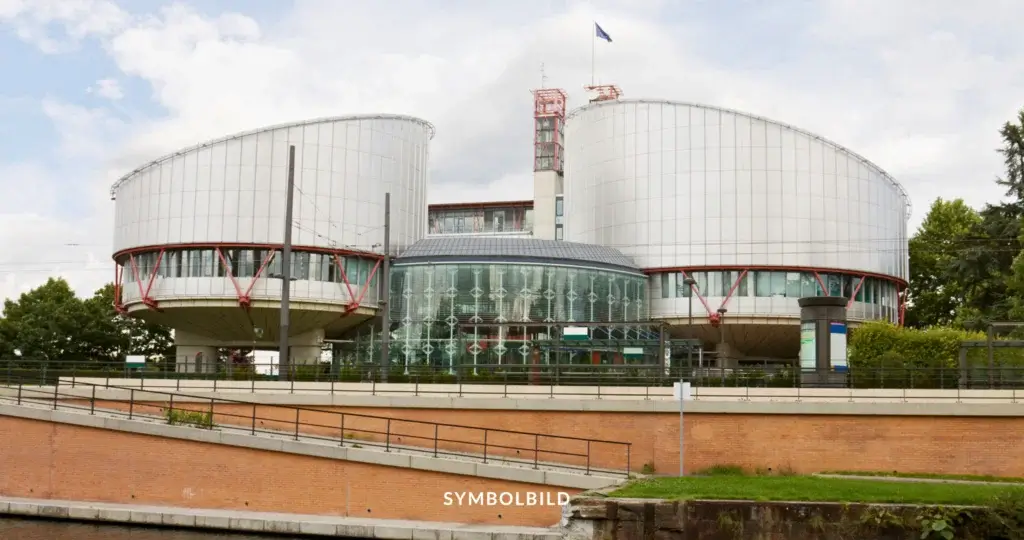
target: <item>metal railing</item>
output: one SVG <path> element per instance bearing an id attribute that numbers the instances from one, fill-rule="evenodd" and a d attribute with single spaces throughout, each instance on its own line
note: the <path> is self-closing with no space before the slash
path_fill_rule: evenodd
<path id="1" fill-rule="evenodd" d="M 104 413 L 125 416 L 129 419 L 159 418 L 168 423 L 210 429 L 219 427 L 245 430 L 252 435 L 288 435 L 296 440 L 307 439 L 336 442 L 342 447 L 378 447 L 387 452 L 404 450 L 426 453 L 436 458 L 442 456 L 480 459 L 484 462 L 508 463 L 583 472 L 588 475 L 596 472 L 628 476 L 631 464 L 631 443 L 627 442 L 491 428 L 274 404 L 127 387 L 77 383 L 85 391 L 70 391 L 63 386 L 43 387 L 22 384 L 0 387 L 0 403 L 4 396 L 18 404 L 41 403 L 56 409 L 88 410 L 89 414 Z M 97 394 L 98 389 L 127 392 L 127 399 L 117 399 Z"/>
<path id="2" fill-rule="evenodd" d="M 776 364 L 767 364 L 727 368 L 691 366 L 674 366 L 668 369 L 660 365 L 628 364 L 561 364 L 557 365 L 503 364 L 458 365 L 450 368 L 430 366 L 393 367 L 388 370 L 386 380 L 391 383 L 433 384 L 475 384 L 565 386 L 668 387 L 681 380 L 698 387 L 802 387 L 800 370 Z M 283 380 L 293 382 L 379 382 L 384 380 L 382 367 L 371 365 L 338 365 L 324 364 L 292 365 L 285 376 L 276 373 L 277 364 L 220 364 L 201 366 L 185 363 L 151 363 L 139 368 L 122 363 L 82 361 L 21 361 L 0 359 L 0 384 L 53 384 L 60 379 L 162 379 L 224 381 L 247 381 L 252 383 Z M 1024 366 L 997 366 L 993 368 L 975 364 L 963 369 L 956 367 L 852 367 L 836 387 L 863 389 L 1024 389 Z"/>
<path id="3" fill-rule="evenodd" d="M 61 387 L 92 386 L 115 390 L 127 389 L 182 392 L 211 392 L 221 394 L 243 394 L 325 396 L 359 395 L 377 397 L 409 396 L 427 398 L 556 399 L 592 399 L 660 401 L 678 402 L 675 390 L 669 387 L 561 386 L 504 385 L 367 383 L 271 381 L 238 381 L 159 379 L 68 379 L 60 381 Z M 940 403 L 1013 404 L 1024 403 L 1024 389 L 941 389 L 792 387 L 740 387 L 696 386 L 691 388 L 690 399 L 694 401 L 775 402 L 914 403 Z M 42 389 L 50 386 L 35 386 Z"/>

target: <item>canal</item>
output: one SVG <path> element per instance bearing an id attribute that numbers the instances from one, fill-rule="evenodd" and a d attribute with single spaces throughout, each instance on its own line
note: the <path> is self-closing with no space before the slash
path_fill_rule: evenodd
<path id="1" fill-rule="evenodd" d="M 316 538 L 290 535 L 259 535 L 210 531 L 204 531 L 127 526 L 70 522 L 66 521 L 51 521 L 0 517 L 0 539 L 5 540 L 274 540 L 283 540 L 291 538 Z"/>

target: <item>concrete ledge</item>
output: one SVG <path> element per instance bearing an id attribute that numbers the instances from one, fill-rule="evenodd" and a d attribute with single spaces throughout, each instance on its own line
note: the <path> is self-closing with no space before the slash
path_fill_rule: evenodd
<path id="1" fill-rule="evenodd" d="M 316 536 L 387 539 L 392 540 L 417 540 L 427 538 L 441 540 L 557 540 L 562 538 L 561 532 L 555 529 L 391 520 L 293 514 L 286 514 L 118 504 L 91 502 L 0 497 L 0 515 L 56 519 L 64 519 L 119 524 L 157 525 L 187 528 L 213 529 L 237 532 L 267 532 Z"/>
<path id="2" fill-rule="evenodd" d="M 684 405 L 687 413 L 775 414 L 992 417 L 1024 415 L 1024 391 L 1006 390 L 920 390 L 748 388 L 697 388 L 701 393 Z M 671 396 L 671 388 L 626 388 L 635 391 L 633 397 L 550 397 L 542 392 L 535 392 L 529 397 L 502 397 L 494 395 L 475 397 L 352 394 L 213 391 L 204 391 L 198 387 L 189 391 L 190 397 L 175 396 L 175 402 L 200 402 L 214 400 L 235 400 L 245 404 L 284 405 L 315 408 L 327 407 L 420 408 L 433 409 L 664 413 L 679 413 L 679 402 Z M 107 389 L 96 388 L 96 399 L 167 402 L 169 395 L 142 390 Z M 53 399 L 52 387 L 22 387 L 23 396 L 36 400 Z M 87 399 L 93 397 L 93 387 L 59 387 L 63 399 L 78 396 Z M 18 389 L 0 387 L 0 396 L 12 397 Z M 119 379 L 118 383 L 139 385 L 141 380 Z M 208 390 L 214 381 L 181 381 L 206 384 Z M 173 393 L 173 381 L 158 381 L 172 384 L 164 389 Z M 641 396 L 643 389 L 651 392 L 649 399 Z M 593 387 L 554 387 L 585 390 Z M 147 390 L 156 381 L 145 381 Z M 495 391 L 495 386 L 476 385 L 485 388 Z M 508 387 L 546 389 L 551 387 Z M 307 383 L 329 387 L 328 383 Z"/>
<path id="3" fill-rule="evenodd" d="M 69 387 L 79 383 L 87 385 L 83 390 L 90 391 L 89 385 L 111 386 L 169 392 L 192 393 L 222 392 L 228 394 L 282 394 L 297 396 L 331 395 L 393 397 L 421 397 L 474 399 L 637 400 L 674 401 L 673 387 L 595 386 L 551 386 L 484 384 L 426 384 L 318 382 L 236 381 L 118 378 L 81 378 L 65 377 L 58 380 L 61 387 Z M 694 401 L 838 401 L 899 403 L 911 402 L 993 403 L 1024 402 L 1024 390 L 952 389 L 857 389 L 835 388 L 774 388 L 694 386 L 692 392 Z"/>
<path id="4" fill-rule="evenodd" d="M 199 442 L 225 445 L 323 458 L 344 460 L 383 466 L 408 468 L 420 470 L 586 490 L 596 489 L 622 483 L 626 478 L 563 471 L 550 471 L 492 463 L 479 463 L 466 459 L 419 456 L 398 451 L 390 452 L 369 448 L 342 447 L 334 442 L 315 442 L 309 439 L 294 440 L 262 434 L 250 435 L 243 430 L 226 427 L 209 430 L 161 423 L 148 419 L 132 419 L 90 414 L 86 411 L 53 410 L 44 408 L 0 403 L 0 415 L 42 421 Z"/>

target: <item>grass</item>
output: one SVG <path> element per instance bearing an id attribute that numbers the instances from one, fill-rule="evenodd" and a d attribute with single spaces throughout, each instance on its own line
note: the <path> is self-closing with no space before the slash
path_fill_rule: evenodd
<path id="1" fill-rule="evenodd" d="M 810 476 L 779 474 L 748 474 L 739 467 L 720 466 L 702 472 L 703 476 L 648 478 L 632 482 L 607 495 L 613 497 L 674 499 L 672 500 L 698 500 L 813 501 L 825 502 L 984 505 L 997 497 L 1015 492 L 1024 494 L 1024 486 L 1006 485 L 923 483 L 875 481 L 871 480 L 825 478 Z"/>
<path id="2" fill-rule="evenodd" d="M 957 480 L 998 483 L 1024 484 L 1024 478 L 1016 477 L 1005 477 L 974 475 L 956 475 L 921 473 L 878 472 L 846 471 L 830 471 L 821 473 L 822 474 L 854 476 L 888 477 L 893 478 L 913 478 L 947 480 Z"/>

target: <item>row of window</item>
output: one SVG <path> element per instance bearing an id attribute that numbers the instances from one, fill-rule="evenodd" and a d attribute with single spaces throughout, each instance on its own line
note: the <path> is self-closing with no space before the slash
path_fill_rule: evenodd
<path id="1" fill-rule="evenodd" d="M 171 278 L 204 277 L 227 277 L 229 268 L 231 276 L 240 278 L 253 277 L 271 254 L 271 250 L 263 249 L 220 249 L 224 262 L 214 249 L 187 249 L 165 250 L 161 257 L 157 251 L 134 255 L 134 262 L 141 280 L 147 280 L 156 267 L 156 277 Z M 337 260 L 331 254 L 300 251 L 293 251 L 291 259 L 291 277 L 296 280 L 320 281 L 339 283 L 344 283 L 338 260 L 349 283 L 360 287 L 365 284 L 372 270 L 376 264 L 375 260 L 349 256 L 338 256 Z M 281 250 L 273 250 L 273 257 L 259 276 L 268 278 L 280 277 L 282 273 Z M 126 258 L 118 262 L 125 268 L 123 282 L 130 282 L 135 280 L 130 261 Z"/>
<path id="2" fill-rule="evenodd" d="M 449 321 L 451 325 L 488 322 L 641 321 L 648 319 L 646 277 L 603 270 L 499 263 L 495 264 L 464 264 L 404 265 L 393 267 L 391 296 L 392 318 L 405 324 Z"/>
<path id="3" fill-rule="evenodd" d="M 895 305 L 896 286 L 893 282 L 868 276 L 861 284 L 861 276 L 833 273 L 817 273 L 826 288 L 824 290 L 813 272 L 794 272 L 753 270 L 746 273 L 736 286 L 732 297 L 774 297 L 797 298 L 816 296 L 844 296 L 848 298 L 856 291 L 856 302 L 888 306 Z M 710 271 L 688 273 L 696 282 L 695 286 L 699 294 L 706 297 L 727 297 L 742 271 Z M 684 281 L 686 277 L 680 272 L 659 274 L 655 279 L 659 280 L 662 298 L 684 298 L 690 296 L 691 291 Z"/>
<path id="4" fill-rule="evenodd" d="M 532 231 L 533 227 L 533 208 L 508 208 L 506 209 L 465 209 L 430 211 L 428 217 L 429 230 L 431 234 L 455 234 L 490 233 Z"/>

